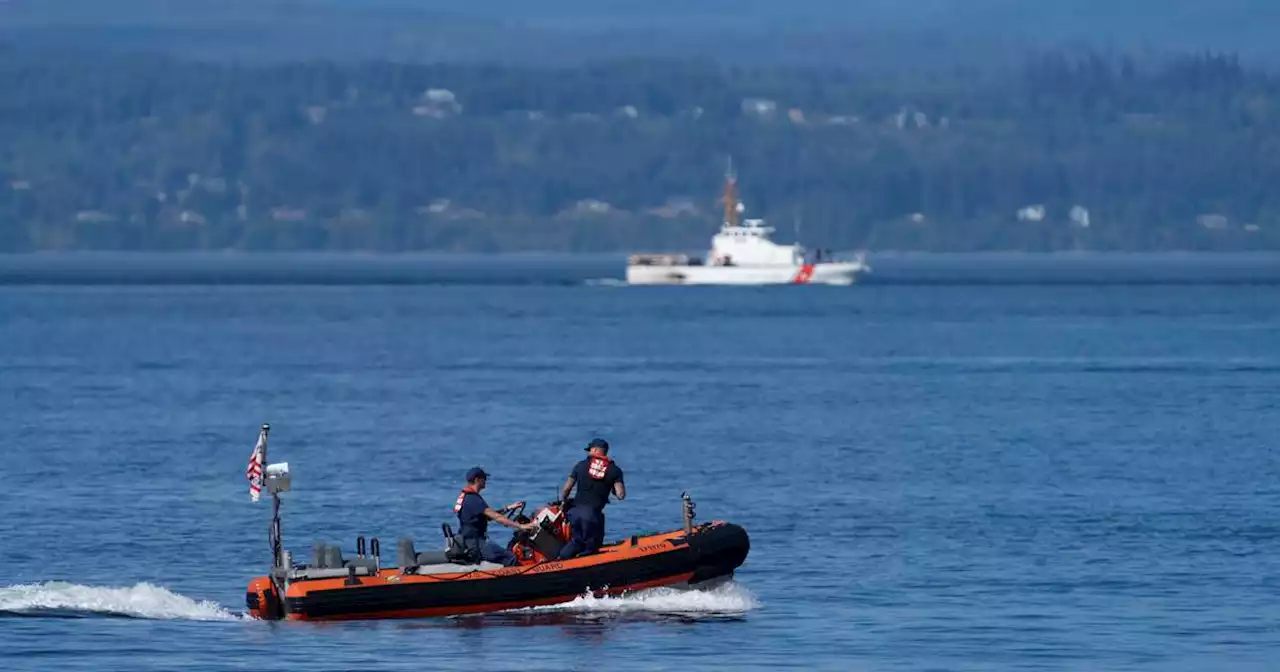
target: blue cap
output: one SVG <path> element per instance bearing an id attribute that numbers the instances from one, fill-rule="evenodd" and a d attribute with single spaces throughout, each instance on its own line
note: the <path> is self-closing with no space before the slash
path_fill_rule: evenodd
<path id="1" fill-rule="evenodd" d="M 606 440 L 599 438 L 594 438 L 587 446 L 584 450 L 589 450 L 592 448 L 600 448 L 607 453 L 609 449 L 609 445 Z"/>
<path id="2" fill-rule="evenodd" d="M 466 472 L 466 481 L 470 482 L 480 478 L 487 478 L 488 474 L 480 467 L 474 467 Z"/>

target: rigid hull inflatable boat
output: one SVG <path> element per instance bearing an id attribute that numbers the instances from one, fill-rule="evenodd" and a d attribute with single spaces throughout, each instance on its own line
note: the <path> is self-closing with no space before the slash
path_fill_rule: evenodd
<path id="1" fill-rule="evenodd" d="M 508 567 L 492 563 L 465 564 L 449 562 L 378 568 L 375 556 L 346 560 L 341 568 L 304 566 L 252 580 L 247 591 L 247 606 L 253 615 L 262 619 L 329 620 L 408 618 L 458 615 L 565 603 L 585 594 L 612 595 L 661 586 L 700 587 L 730 577 L 748 553 L 748 538 L 742 527 L 718 521 L 693 527 L 692 535 L 679 531 L 636 537 L 604 547 L 597 553 L 562 561 L 548 560 Z"/>
<path id="2" fill-rule="evenodd" d="M 717 584 L 733 575 L 749 552 L 749 538 L 743 527 L 720 520 L 694 525 L 694 503 L 684 494 L 684 524 L 681 530 L 634 536 L 604 546 L 596 553 L 565 560 L 555 558 L 569 536 L 569 525 L 564 512 L 572 503 L 550 502 L 531 519 L 539 525 L 533 532 L 517 531 L 508 546 L 519 562 L 511 567 L 480 561 L 455 543 L 448 525 L 444 526 L 446 551 L 417 552 L 411 538 L 399 539 L 396 566 L 383 566 L 379 539 L 373 538 L 366 550 L 364 537 L 357 538 L 355 558 L 344 558 L 339 547 L 317 544 L 310 564 L 295 564 L 280 542 L 279 493 L 288 489 L 287 464 L 266 467 L 265 486 L 273 496 L 274 510 L 270 539 L 275 559 L 269 574 L 250 580 L 246 596 L 247 609 L 254 617 L 266 620 L 345 620 L 450 616 L 565 603 L 589 593 L 600 597 L 660 586 L 699 588 Z M 508 511 L 517 521 L 530 521 L 519 511 Z"/>

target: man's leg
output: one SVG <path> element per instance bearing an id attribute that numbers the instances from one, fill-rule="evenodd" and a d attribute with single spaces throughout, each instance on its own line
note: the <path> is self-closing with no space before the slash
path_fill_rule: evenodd
<path id="1" fill-rule="evenodd" d="M 508 566 L 515 565 L 517 560 L 514 554 L 508 550 L 492 542 L 486 542 L 482 548 L 481 555 L 484 560 L 490 562 L 499 563 Z"/>
<path id="2" fill-rule="evenodd" d="M 583 533 L 584 545 L 583 554 L 589 554 L 598 551 L 603 537 L 603 527 L 602 514 L 592 511 L 583 514 Z"/>
<path id="3" fill-rule="evenodd" d="M 603 545 L 605 533 L 605 514 L 601 511 L 597 516 L 597 523 L 594 536 L 593 537 L 593 545 L 592 550 L 593 552 L 597 550 Z"/>
<path id="4" fill-rule="evenodd" d="M 464 564 L 474 564 L 479 562 L 483 557 L 483 540 L 479 538 L 454 537 L 458 546 L 457 550 L 461 552 L 464 557 L 451 559 L 452 562 L 458 562 Z"/>
<path id="5" fill-rule="evenodd" d="M 558 555 L 558 559 L 567 559 L 575 557 L 587 544 L 586 530 L 584 528 L 582 510 L 576 507 L 567 514 L 569 520 L 571 531 L 571 537 L 568 543 L 567 542 Z"/>

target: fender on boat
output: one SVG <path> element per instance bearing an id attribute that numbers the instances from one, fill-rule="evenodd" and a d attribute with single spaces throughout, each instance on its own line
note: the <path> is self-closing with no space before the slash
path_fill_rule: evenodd
<path id="1" fill-rule="evenodd" d="M 282 604 L 273 584 L 269 577 L 257 577 L 250 582 L 246 595 L 246 606 L 251 615 L 264 620 L 275 620 L 283 617 Z"/>

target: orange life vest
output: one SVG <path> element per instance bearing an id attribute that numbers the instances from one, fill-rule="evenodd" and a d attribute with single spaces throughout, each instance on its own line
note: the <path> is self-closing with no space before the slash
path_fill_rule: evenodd
<path id="1" fill-rule="evenodd" d="M 472 486 L 466 486 L 461 491 L 455 503 L 454 510 L 455 513 L 460 512 L 462 505 L 467 494 L 479 494 L 478 490 Z"/>
<path id="2" fill-rule="evenodd" d="M 612 461 L 608 456 L 594 455 L 590 457 L 588 465 L 588 473 L 594 480 L 603 480 Z"/>

